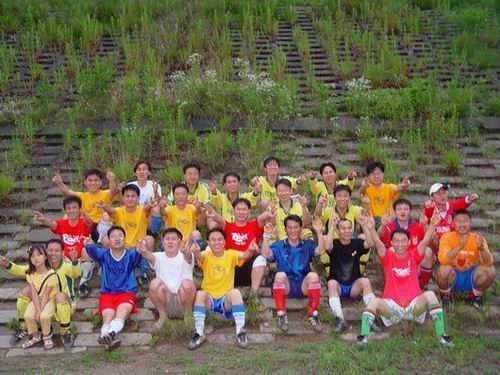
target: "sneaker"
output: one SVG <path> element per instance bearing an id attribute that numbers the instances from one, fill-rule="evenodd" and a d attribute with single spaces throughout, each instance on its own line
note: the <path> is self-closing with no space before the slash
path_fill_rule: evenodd
<path id="1" fill-rule="evenodd" d="M 61 338 L 63 344 L 66 349 L 68 349 L 72 347 L 74 343 L 74 338 L 70 331 L 68 331 L 62 335 Z"/>
<path id="2" fill-rule="evenodd" d="M 440 296 L 443 308 L 446 310 L 449 310 L 451 302 L 451 295 L 448 293 L 441 293 Z"/>
<path id="3" fill-rule="evenodd" d="M 470 298 L 470 304 L 478 310 L 480 311 L 484 311 L 484 301 L 482 296 L 475 295 L 471 295 Z"/>
<path id="4" fill-rule="evenodd" d="M 347 327 L 345 320 L 338 317 L 335 317 L 335 319 L 334 324 L 332 328 L 332 332 L 336 333 L 340 333 L 344 331 Z"/>
<path id="5" fill-rule="evenodd" d="M 367 336 L 362 335 L 358 335 L 357 338 L 357 344 L 360 346 L 364 346 L 368 344 L 369 342 L 369 337 Z"/>
<path id="6" fill-rule="evenodd" d="M 322 330 L 322 326 L 321 323 L 319 319 L 319 315 L 317 311 L 315 311 L 308 319 L 308 320 L 312 327 L 314 331 L 319 332 L 323 331 Z"/>
<path id="7" fill-rule="evenodd" d="M 118 337 L 117 333 L 113 332 L 112 331 L 109 335 L 110 339 L 110 343 L 109 341 L 108 346 L 109 349 L 113 349 L 118 347 L 121 345 L 121 341 Z"/>
<path id="8" fill-rule="evenodd" d="M 379 333 L 383 331 L 383 324 L 379 317 L 377 317 L 373 322 L 371 326 L 371 330 L 375 332 Z"/>
<path id="9" fill-rule="evenodd" d="M 205 336 L 203 335 L 199 335 L 196 331 L 193 335 L 191 340 L 189 344 L 188 345 L 188 349 L 190 350 L 194 350 L 201 346 L 201 345 L 205 340 Z"/>
<path id="10" fill-rule="evenodd" d="M 27 336 L 27 331 L 17 328 L 13 333 L 10 339 L 10 344 L 13 345 L 17 343 L 23 339 Z"/>
<path id="11" fill-rule="evenodd" d="M 454 346 L 454 345 L 451 339 L 452 338 L 447 335 L 440 335 L 442 336 L 438 336 L 438 343 L 447 348 L 453 348 Z"/>
<path id="12" fill-rule="evenodd" d="M 89 294 L 89 289 L 86 283 L 82 283 L 84 284 L 79 285 L 78 292 L 80 297 L 83 298 L 87 297 Z"/>
<path id="13" fill-rule="evenodd" d="M 286 314 L 282 314 L 277 316 L 277 325 L 279 329 L 283 332 L 287 332 L 289 327 L 289 325 L 288 318 Z"/>
<path id="14" fill-rule="evenodd" d="M 111 341 L 111 337 L 107 334 L 103 335 L 101 335 L 97 338 L 97 342 L 101 345 L 109 345 L 109 344 Z"/>
<path id="15" fill-rule="evenodd" d="M 237 342 L 239 347 L 241 348 L 245 348 L 248 346 L 248 342 L 246 332 L 243 330 L 242 329 L 238 335 L 237 333 Z"/>

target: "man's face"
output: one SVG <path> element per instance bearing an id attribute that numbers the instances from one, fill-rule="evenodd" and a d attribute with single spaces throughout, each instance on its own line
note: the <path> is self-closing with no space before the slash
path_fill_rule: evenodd
<path id="1" fill-rule="evenodd" d="M 441 188 L 436 192 L 432 194 L 431 198 L 434 202 L 436 204 L 441 205 L 446 204 L 446 203 L 448 199 L 448 192 L 445 188 Z"/>
<path id="2" fill-rule="evenodd" d="M 125 244 L 125 234 L 120 230 L 113 230 L 109 235 L 109 237 L 111 248 L 117 249 L 124 248 Z"/>
<path id="3" fill-rule="evenodd" d="M 189 167 L 191 168 L 186 169 L 184 176 L 185 177 L 185 181 L 190 185 L 195 185 L 198 183 L 199 179 L 199 174 L 198 169 L 194 167 Z"/>
<path id="4" fill-rule="evenodd" d="M 221 232 L 212 232 L 209 237 L 208 239 L 208 243 L 210 247 L 210 248 L 214 254 L 219 254 L 224 251 L 225 243 L 225 239 Z"/>
<path id="5" fill-rule="evenodd" d="M 471 220 L 467 215 L 463 214 L 459 214 L 454 217 L 453 221 L 455 229 L 459 234 L 464 235 L 469 233 L 471 229 Z"/>
<path id="6" fill-rule="evenodd" d="M 340 190 L 342 191 L 338 191 L 336 195 L 335 193 L 335 197 L 336 205 L 340 208 L 347 208 L 351 202 L 351 198 L 350 194 L 346 191 Z"/>
<path id="7" fill-rule="evenodd" d="M 181 239 L 179 237 L 176 233 L 169 233 L 164 236 L 163 235 L 162 244 L 165 251 L 166 252 L 170 254 L 175 253 L 175 255 L 178 251 L 181 243 Z"/>
<path id="8" fill-rule="evenodd" d="M 234 207 L 234 214 L 236 221 L 241 222 L 246 222 L 248 219 L 250 211 L 245 203 L 241 202 Z"/>
<path id="9" fill-rule="evenodd" d="M 135 173 L 138 180 L 144 181 L 148 179 L 150 173 L 149 168 L 147 164 L 142 163 L 137 166 Z"/>
<path id="10" fill-rule="evenodd" d="M 368 175 L 368 179 L 370 183 L 377 186 L 378 185 L 382 184 L 384 179 L 384 172 L 382 172 L 382 170 L 378 168 L 376 168 Z"/>
<path id="11" fill-rule="evenodd" d="M 265 171 L 267 176 L 277 176 L 279 172 L 279 168 L 280 168 L 277 162 L 273 160 L 271 160 L 266 164 Z"/>
<path id="12" fill-rule="evenodd" d="M 236 177 L 232 176 L 228 176 L 224 184 L 225 190 L 229 193 L 234 193 L 238 192 L 240 186 L 240 182 Z"/>
<path id="13" fill-rule="evenodd" d="M 50 243 L 47 247 L 47 252 L 49 260 L 49 262 L 53 265 L 57 265 L 61 262 L 63 254 L 63 248 L 57 243 Z"/>
<path id="14" fill-rule="evenodd" d="M 177 187 L 173 194 L 175 203 L 178 204 L 183 205 L 187 203 L 188 197 L 188 192 L 185 188 L 181 187 Z"/>
<path id="15" fill-rule="evenodd" d="M 336 174 L 334 170 L 329 166 L 328 166 L 323 169 L 322 177 L 325 182 L 331 184 L 335 182 L 336 178 Z"/>
<path id="16" fill-rule="evenodd" d="M 408 249 L 409 243 L 409 237 L 402 233 L 395 233 L 391 241 L 392 245 L 397 254 L 403 255 L 406 251 Z"/>
<path id="17" fill-rule="evenodd" d="M 84 182 L 85 187 L 88 192 L 95 192 L 99 191 L 102 186 L 102 181 L 100 177 L 96 175 L 88 175 Z"/>
<path id="18" fill-rule="evenodd" d="M 287 186 L 283 184 L 279 184 L 276 189 L 276 193 L 280 202 L 287 202 L 289 201 L 292 194 L 292 189 L 291 189 Z"/>
<path id="19" fill-rule="evenodd" d="M 288 239 L 294 241 L 300 239 L 301 229 L 302 229 L 301 225 L 297 222 L 293 220 L 288 220 L 285 228 L 287 235 Z"/>
<path id="20" fill-rule="evenodd" d="M 126 190 L 123 195 L 123 201 L 125 206 L 129 208 L 131 208 L 136 207 L 138 203 L 139 197 L 135 191 L 130 190 Z"/>
<path id="21" fill-rule="evenodd" d="M 406 221 L 409 219 L 411 212 L 411 211 L 410 207 L 406 204 L 398 204 L 395 209 L 395 215 L 397 220 L 400 221 Z"/>
<path id="22" fill-rule="evenodd" d="M 339 238 L 343 240 L 350 240 L 352 237 L 353 232 L 353 228 L 352 223 L 348 220 L 343 220 L 338 223 Z"/>
<path id="23" fill-rule="evenodd" d="M 75 202 L 71 202 L 66 205 L 64 209 L 68 219 L 72 220 L 76 220 L 80 218 L 81 213 L 79 205 Z"/>

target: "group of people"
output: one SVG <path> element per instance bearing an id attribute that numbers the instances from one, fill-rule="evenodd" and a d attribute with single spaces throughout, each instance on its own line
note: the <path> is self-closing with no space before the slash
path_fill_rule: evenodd
<path id="1" fill-rule="evenodd" d="M 296 178 L 280 175 L 280 161 L 271 155 L 263 161 L 264 175 L 252 178 L 249 192 L 240 192 L 241 177 L 235 172 L 225 173 L 221 188 L 215 180 L 207 184 L 200 181 L 201 167 L 196 162 L 183 166 L 184 181 L 174 184 L 170 192 L 163 194 L 160 185 L 151 178 L 152 169 L 147 161 L 139 161 L 134 167 L 135 180 L 128 183 L 117 182 L 111 170 L 105 176 L 97 169 L 87 171 L 84 176 L 85 192 L 71 190 L 56 173 L 52 180 L 65 197 L 63 201 L 64 216 L 54 220 L 34 211 L 34 219 L 51 230 L 58 237 L 29 249 L 27 266 L 18 265 L 1 256 L 0 262 L 11 274 L 26 278 L 26 283 L 17 300 L 17 310 L 20 326 L 14 333 L 12 343 L 26 338 L 22 347 L 28 348 L 42 341 L 46 349 L 52 349 L 52 321 L 59 321 L 63 346 L 72 347 L 74 340 L 69 323 L 76 307 L 75 284 L 80 298 L 89 296 L 89 284 L 95 265 L 100 265 L 99 311 L 103 320 L 98 343 L 114 348 L 120 344 L 120 334 L 128 317 L 138 311 L 136 294 L 140 285 L 146 287 L 158 314 L 153 330 L 161 330 L 168 317 L 194 317 L 194 333 L 188 349 L 197 349 L 205 340 L 205 320 L 207 313 L 217 313 L 235 322 L 237 344 L 242 347 L 249 345 L 245 329 L 245 303 L 239 287 L 250 286 L 250 297 L 259 303 L 258 292 L 267 272 L 273 277 L 272 292 L 276 308 L 277 327 L 285 333 L 289 327 L 286 305 L 287 299 L 308 299 L 308 320 L 313 330 L 320 332 L 322 328 L 319 313 L 322 274 L 312 265 L 315 258 L 324 263 L 328 272 L 327 290 L 329 306 L 334 317 L 333 331 L 340 334 L 347 326 L 342 311 L 341 298 L 362 299 L 365 306 L 358 341 L 361 346 L 369 342 L 372 329 L 376 331 L 405 319 L 423 323 L 428 312 L 433 321 L 438 342 L 447 347 L 454 346 L 445 329 L 444 314 L 450 303 L 453 292 L 467 292 L 471 303 L 478 309 L 483 309 L 482 293 L 495 281 L 494 259 L 483 236 L 471 231 L 471 213 L 466 209 L 479 197 L 474 194 L 452 200 L 448 198 L 448 184 L 436 183 L 430 187 L 429 196 L 416 220 L 412 218 L 412 202 L 400 197 L 411 184 L 407 176 L 398 184 L 384 183 L 384 165 L 378 161 L 369 164 L 359 190 L 360 205 L 353 204 L 352 197 L 357 173 L 350 169 L 345 180 L 338 180 L 336 166 L 329 162 Z M 382 297 L 376 297 L 371 284 L 364 271 L 372 249 L 376 251 L 382 265 L 385 282 Z M 425 288 L 432 276 L 439 289 L 439 295 Z M 202 271 L 201 286 L 197 287 L 193 273 L 196 266 Z M 105 177 L 109 184 L 109 189 L 102 189 Z M 148 273 L 156 275 L 149 281 Z M 309 200 L 313 202 L 310 213 Z"/>

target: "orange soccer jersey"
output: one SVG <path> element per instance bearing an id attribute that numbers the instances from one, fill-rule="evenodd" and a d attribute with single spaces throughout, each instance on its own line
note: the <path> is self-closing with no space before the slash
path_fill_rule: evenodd
<path id="1" fill-rule="evenodd" d="M 455 257 L 451 258 L 447 257 L 448 252 L 460 244 L 460 238 L 456 230 L 443 235 L 440 240 L 438 256 L 440 264 L 445 265 L 450 265 L 458 271 L 465 271 L 475 266 L 481 261 L 481 264 L 489 266 L 493 264 L 493 256 L 488 263 L 484 263 L 480 255 L 480 251 L 476 239 L 476 233 L 470 233 L 463 249 L 457 253 Z M 488 246 L 486 240 L 484 240 L 484 248 L 489 252 Z"/>

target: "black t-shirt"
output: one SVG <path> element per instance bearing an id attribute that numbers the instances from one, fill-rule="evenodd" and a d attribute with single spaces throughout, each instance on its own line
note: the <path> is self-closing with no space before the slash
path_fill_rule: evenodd
<path id="1" fill-rule="evenodd" d="M 338 238 L 333 241 L 333 248 L 329 254 L 330 258 L 330 272 L 329 279 L 333 279 L 342 284 L 347 285 L 351 284 L 361 276 L 359 264 L 359 260 L 362 255 L 368 253 L 369 249 L 364 249 L 364 240 L 356 238 L 351 240 L 350 244 L 346 245 L 342 244 Z"/>

